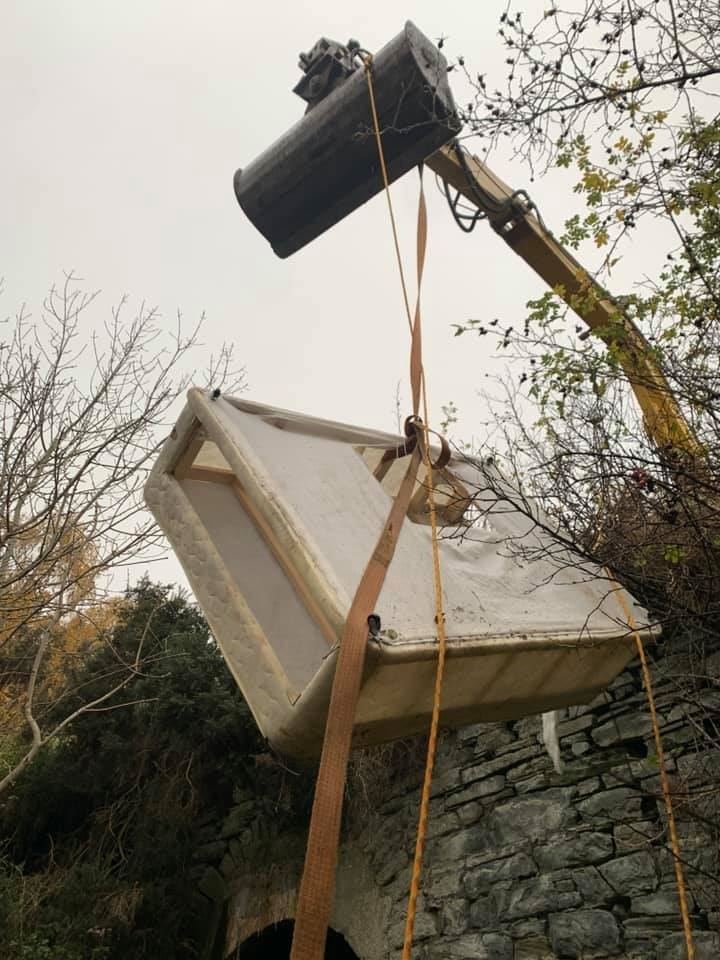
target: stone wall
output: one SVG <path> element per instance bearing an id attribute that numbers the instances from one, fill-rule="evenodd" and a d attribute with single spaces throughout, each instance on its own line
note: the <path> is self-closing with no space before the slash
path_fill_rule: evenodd
<path id="1" fill-rule="evenodd" d="M 650 721 L 638 669 L 631 668 L 591 705 L 570 711 L 559 727 L 565 771 L 556 775 L 541 743 L 539 718 L 469 728 L 443 736 L 435 775 L 422 894 L 417 917 L 413 957 L 419 960 L 531 960 L 604 957 L 678 960 L 685 956 L 672 861 L 666 847 L 665 819 Z M 383 753 L 384 772 L 356 770 L 341 863 L 333 927 L 344 935 L 361 960 L 395 960 L 400 954 L 418 805 L 421 762 L 405 763 L 405 773 L 397 773 L 403 746 Z M 711 782 L 720 780 L 720 751 L 705 750 L 702 733 L 718 714 L 717 664 L 705 684 L 695 685 L 692 701 L 681 702 L 676 681 L 679 671 L 688 669 L 687 657 L 676 655 L 656 668 L 657 699 L 674 791 L 689 887 L 698 960 L 720 958 L 720 889 L 712 874 L 718 875 L 718 801 Z M 227 923 L 224 954 L 230 955 L 255 931 L 292 915 L 303 852 L 303 836 L 275 835 L 271 822 L 257 823 L 251 802 L 240 797 L 212 847 L 199 852 L 200 884 L 205 896 L 227 905 Z"/>

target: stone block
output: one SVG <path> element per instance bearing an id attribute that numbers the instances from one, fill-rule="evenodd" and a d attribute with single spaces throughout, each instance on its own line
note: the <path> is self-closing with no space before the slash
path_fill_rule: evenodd
<path id="1" fill-rule="evenodd" d="M 547 875 L 539 877 L 517 883 L 508 891 L 503 892 L 497 896 L 498 910 L 501 919 L 512 920 L 570 909 L 579 906 L 583 901 L 572 883 L 565 884 L 561 881 Z"/>
<path id="2" fill-rule="evenodd" d="M 609 833 L 588 832 L 566 835 L 553 840 L 546 845 L 534 847 L 534 856 L 541 870 L 551 870 L 574 865 L 588 865 L 597 863 L 607 860 L 613 856 L 614 850 L 613 838 Z"/>
<path id="3" fill-rule="evenodd" d="M 431 814 L 428 820 L 427 827 L 427 834 L 428 839 L 450 833 L 460 828 L 460 821 L 456 812 L 449 812 L 439 816 Z"/>
<path id="4" fill-rule="evenodd" d="M 498 857 L 502 856 L 505 848 L 510 854 L 533 840 L 544 840 L 577 821 L 577 814 L 568 801 L 573 789 L 556 789 L 543 791 L 542 796 L 511 799 L 495 806 L 483 817 L 475 823 L 461 828 L 458 832 L 434 839 L 428 852 L 438 863 L 442 859 L 454 861 L 466 856 L 482 852 L 490 860 L 493 853 Z"/>
<path id="5" fill-rule="evenodd" d="M 709 913 L 717 909 L 720 899 L 720 882 L 716 879 L 717 873 L 717 867 L 714 862 L 712 869 L 715 876 L 699 875 L 686 867 L 686 877 L 691 886 L 693 899 L 700 909 Z M 717 856 L 717 850 L 710 850 L 710 854 L 714 860 Z"/>
<path id="6" fill-rule="evenodd" d="M 554 773 L 549 755 L 544 754 L 523 762 L 509 769 L 506 775 L 509 782 L 513 783 L 542 775 L 546 778 L 548 774 Z"/>
<path id="7" fill-rule="evenodd" d="M 615 956 L 621 952 L 621 941 L 620 932 L 616 919 L 609 911 L 586 909 L 557 914 L 551 914 L 549 918 L 549 931 L 551 943 L 558 958 L 582 958 Z"/>
<path id="8" fill-rule="evenodd" d="M 560 739 L 586 730 L 593 726 L 594 722 L 594 718 L 590 715 L 585 714 L 581 716 L 564 720 L 558 724 L 558 735 Z"/>
<path id="9" fill-rule="evenodd" d="M 464 743 L 468 741 L 474 742 L 482 738 L 483 734 L 486 729 L 486 725 L 480 723 L 464 726 L 458 729 L 457 734 L 459 742 Z"/>
<path id="10" fill-rule="evenodd" d="M 529 856 L 521 852 L 504 859 L 488 862 L 471 867 L 465 872 L 462 883 L 465 892 L 472 900 L 481 894 L 488 892 L 499 882 L 511 879 L 521 879 L 533 876 L 537 873 L 537 867 Z"/>
<path id="11" fill-rule="evenodd" d="M 455 766 L 434 775 L 431 787 L 431 797 L 445 796 L 450 791 L 460 785 L 460 771 L 459 767 Z"/>
<path id="12" fill-rule="evenodd" d="M 593 907 L 604 905 L 610 902 L 615 894 L 614 890 L 600 873 L 597 867 L 589 866 L 572 870 L 570 875 L 576 887 L 579 891 L 586 906 Z"/>
<path id="13" fill-rule="evenodd" d="M 448 793 L 445 798 L 445 806 L 450 809 L 472 801 L 486 798 L 502 791 L 505 786 L 505 777 L 501 775 L 494 775 L 481 780 L 474 781 L 462 789 Z"/>
<path id="14" fill-rule="evenodd" d="M 484 807 L 478 800 L 465 804 L 456 808 L 457 813 L 460 823 L 464 828 L 478 823 L 484 812 Z"/>
<path id="15" fill-rule="evenodd" d="M 514 922 L 510 929 L 511 935 L 513 939 L 531 939 L 544 938 L 547 924 L 546 918 L 540 918 L 525 919 Z"/>
<path id="16" fill-rule="evenodd" d="M 720 750 L 712 750 L 701 753 L 690 753 L 678 758 L 677 763 L 678 773 L 684 780 L 697 781 L 708 783 L 715 781 L 720 777 Z"/>
<path id="17" fill-rule="evenodd" d="M 533 741 L 538 743 L 542 743 L 541 722 L 541 718 L 536 715 L 529 715 L 518 720 L 513 723 L 513 728 L 521 740 Z"/>
<path id="18" fill-rule="evenodd" d="M 678 747 L 692 750 L 696 743 L 697 739 L 697 733 L 693 725 L 683 722 L 679 722 L 667 728 L 662 728 L 663 744 L 666 751 L 670 749 Z M 693 744 L 689 748 L 687 744 Z"/>
<path id="19" fill-rule="evenodd" d="M 713 931 L 695 931 L 693 936 L 695 949 L 695 960 L 716 960 L 720 955 L 720 933 Z M 683 933 L 674 933 L 665 937 L 658 943 L 656 956 L 658 960 L 686 960 L 687 955 Z"/>
<path id="20" fill-rule="evenodd" d="M 443 835 L 430 841 L 428 845 L 427 856 L 435 862 L 457 862 L 467 855 L 488 848 L 488 838 L 482 819 L 478 823 L 469 825 L 452 834 Z"/>
<path id="21" fill-rule="evenodd" d="M 464 783 L 469 783 L 480 779 L 484 779 L 496 773 L 503 772 L 532 757 L 539 756 L 543 749 L 538 745 L 533 745 L 528 747 L 501 753 L 498 757 L 478 763 L 464 769 L 461 774 L 461 778 Z"/>
<path id="22" fill-rule="evenodd" d="M 577 814 L 570 804 L 572 789 L 555 788 L 544 792 L 542 797 L 525 797 L 497 806 L 487 818 L 486 827 L 489 845 L 494 847 L 501 846 L 523 839 L 540 840 L 550 837 L 577 820 Z"/>
<path id="23" fill-rule="evenodd" d="M 460 935 L 466 932 L 471 924 L 470 904 L 463 898 L 456 897 L 444 901 L 440 910 L 440 929 L 443 937 L 452 937 Z"/>
<path id="24" fill-rule="evenodd" d="M 631 917 L 624 920 L 622 925 L 625 933 L 625 941 L 642 941 L 656 944 L 660 938 L 667 936 L 674 932 L 682 929 L 681 917 L 677 914 L 667 916 L 649 916 Z"/>
<path id="25" fill-rule="evenodd" d="M 470 902 L 468 919 L 470 919 L 468 925 L 474 928 L 491 929 L 497 925 L 497 909 L 495 899 L 489 895 L 476 898 L 476 899 Z"/>
<path id="26" fill-rule="evenodd" d="M 593 728 L 591 732 L 591 737 L 599 746 L 606 747 L 628 739 L 645 738 L 652 734 L 652 721 L 648 714 L 640 712 L 632 712 L 613 717 L 606 722 Z"/>
<path id="27" fill-rule="evenodd" d="M 625 952 L 624 956 L 631 960 L 656 960 L 656 953 L 654 943 L 644 940 L 636 940 L 626 938 L 624 942 Z"/>
<path id="28" fill-rule="evenodd" d="M 563 782 L 577 784 L 601 775 L 614 766 L 627 761 L 627 757 L 623 750 L 616 748 L 610 748 L 598 751 L 593 743 L 590 750 L 579 756 L 570 757 L 566 749 L 564 756 L 564 770 L 561 778 Z M 598 788 L 602 790 L 602 785 Z"/>
<path id="29" fill-rule="evenodd" d="M 652 840 L 658 833 L 658 825 L 652 821 L 637 821 L 632 823 L 618 824 L 613 828 L 616 850 L 618 854 L 647 848 Z"/>
<path id="30" fill-rule="evenodd" d="M 426 947 L 425 960 L 512 960 L 512 942 L 509 937 L 501 934 L 493 934 L 467 933 L 462 936 L 453 940 L 447 940 L 443 938 L 441 942 L 433 942 Z"/>
<path id="31" fill-rule="evenodd" d="M 430 912 L 418 910 L 415 918 L 414 933 L 414 941 L 421 941 L 433 937 L 437 934 L 437 924 L 435 916 Z"/>
<path id="32" fill-rule="evenodd" d="M 591 821 L 606 820 L 613 822 L 641 819 L 641 795 L 636 791 L 627 787 L 617 787 L 594 794 L 576 804 L 577 809 L 584 819 Z"/>
<path id="33" fill-rule="evenodd" d="M 428 902 L 434 903 L 447 898 L 456 897 L 461 889 L 461 883 L 462 863 L 447 869 L 431 869 L 424 882 L 423 887 Z"/>
<path id="34" fill-rule="evenodd" d="M 601 783 L 598 776 L 583 780 L 577 784 L 577 793 L 579 797 L 585 797 L 599 791 L 601 788 Z"/>
<path id="35" fill-rule="evenodd" d="M 648 851 L 640 851 L 610 861 L 597 868 L 618 895 L 634 896 L 655 890 L 658 885 L 658 879 L 654 859 Z"/>
<path id="36" fill-rule="evenodd" d="M 555 960 L 556 955 L 548 939 L 542 936 L 540 937 L 532 937 L 515 941 L 513 947 L 513 960 Z"/>
<path id="37" fill-rule="evenodd" d="M 481 935 L 482 949 L 487 960 L 512 960 L 512 943 L 510 937 L 505 934 L 497 933 L 489 933 Z"/>
<path id="38" fill-rule="evenodd" d="M 535 791 L 547 789 L 552 784 L 557 782 L 560 778 L 550 766 L 546 773 L 539 773 L 533 776 L 517 781 L 514 785 L 517 794 L 520 795 L 531 793 Z M 548 765 L 550 761 L 548 757 Z"/>
<path id="39" fill-rule="evenodd" d="M 677 892 L 668 890 L 658 890 L 654 893 L 633 897 L 631 903 L 631 910 L 632 914 L 656 916 L 665 916 L 679 913 L 680 907 Z"/>
<path id="40" fill-rule="evenodd" d="M 628 766 L 633 778 L 641 780 L 650 777 L 656 777 L 659 773 L 659 762 L 654 753 L 650 753 L 648 756 L 642 759 L 631 760 L 626 766 L 626 775 Z M 676 763 L 672 756 L 665 756 L 665 768 L 668 773 L 676 771 Z M 651 749 L 654 750 L 654 744 Z"/>

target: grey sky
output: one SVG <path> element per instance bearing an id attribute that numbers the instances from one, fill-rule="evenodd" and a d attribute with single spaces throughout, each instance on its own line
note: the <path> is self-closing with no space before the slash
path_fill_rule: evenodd
<path id="1" fill-rule="evenodd" d="M 47 286 L 71 268 L 104 293 L 94 314 L 98 320 L 122 294 L 158 305 L 170 325 L 180 308 L 190 324 L 203 309 L 208 314 L 203 338 L 209 350 L 223 340 L 233 340 L 248 371 L 249 398 L 385 430 L 393 427 L 396 383 L 406 380 L 407 336 L 384 201 L 380 196 L 290 260 L 280 261 L 245 219 L 232 194 L 232 172 L 252 159 L 302 114 L 303 105 L 290 91 L 297 78 L 296 55 L 323 34 L 344 41 L 354 35 L 369 49 L 377 49 L 398 32 L 409 15 L 430 38 L 448 34 L 451 54 L 463 53 L 473 69 L 502 71 L 503 52 L 496 41 L 497 20 L 505 2 L 367 0 L 353 5 L 323 0 L 258 4 L 212 0 L 202 3 L 125 0 L 1 0 L 0 5 L 4 139 L 0 160 L 4 226 L 0 240 L 0 274 L 6 279 L 1 314 L 11 314 L 22 300 L 37 310 Z M 482 225 L 469 239 L 456 228 L 429 177 L 430 231 L 424 301 L 425 359 L 434 416 L 443 402 L 455 400 L 462 412 L 461 430 L 469 436 L 481 409 L 476 390 L 484 372 L 497 368 L 488 339 L 452 338 L 450 325 L 470 317 L 521 320 L 525 301 L 543 289 L 530 270 Z M 410 174 L 394 188 L 403 245 L 412 264 L 417 178 Z M 547 221 L 558 225 L 572 210 L 570 190 L 554 180 L 532 186 Z M 527 186 L 528 170 L 498 161 L 498 172 L 513 186 Z"/>

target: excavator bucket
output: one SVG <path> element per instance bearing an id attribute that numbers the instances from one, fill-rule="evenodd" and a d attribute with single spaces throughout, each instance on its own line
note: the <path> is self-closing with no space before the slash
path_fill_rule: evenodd
<path id="1" fill-rule="evenodd" d="M 300 66 L 306 73 L 294 91 L 309 103 L 305 116 L 247 167 L 236 172 L 233 185 L 238 202 L 254 226 L 267 238 L 276 254 L 284 258 L 302 248 L 380 191 L 383 184 L 371 111 L 367 77 L 359 44 L 351 40 L 346 47 L 323 38 L 308 54 L 301 54 Z M 412 169 L 458 134 L 460 126 L 447 78 L 447 62 L 438 48 L 411 22 L 406 23 L 404 30 L 371 59 L 373 86 L 389 180 L 393 181 Z"/>

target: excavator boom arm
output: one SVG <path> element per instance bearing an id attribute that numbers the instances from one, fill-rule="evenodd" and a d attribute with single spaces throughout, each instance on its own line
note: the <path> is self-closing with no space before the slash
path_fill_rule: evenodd
<path id="1" fill-rule="evenodd" d="M 529 207 L 478 158 L 461 150 L 455 143 L 443 147 L 426 160 L 426 165 L 451 187 L 484 213 L 497 233 L 577 314 L 595 335 L 616 348 L 619 360 L 642 410 L 646 430 L 651 440 L 661 449 L 675 449 L 696 457 L 701 454 L 700 446 L 653 354 L 652 347 L 634 323 L 620 311 L 618 307 L 566 249 L 556 239 Z"/>

